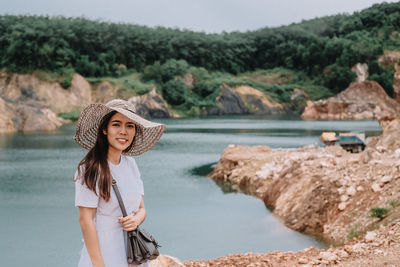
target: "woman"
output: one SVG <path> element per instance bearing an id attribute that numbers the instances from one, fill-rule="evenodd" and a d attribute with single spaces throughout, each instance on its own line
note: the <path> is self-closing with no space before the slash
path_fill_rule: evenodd
<path id="1" fill-rule="evenodd" d="M 74 138 L 77 143 L 89 151 L 79 164 L 74 176 L 75 186 L 75 206 L 79 207 L 79 221 L 81 228 L 84 242 L 78 267 L 123 267 L 132 266 L 127 264 L 126 245 L 126 235 L 123 231 L 132 231 L 145 220 L 146 214 L 143 198 L 143 184 L 135 160 L 127 155 L 138 155 L 150 149 L 158 141 L 165 129 L 165 125 L 151 122 L 142 118 L 136 114 L 134 106 L 127 101 L 116 99 L 104 104 L 92 104 L 84 109 L 78 121 L 76 133 Z M 116 181 L 129 216 L 123 217 L 115 194 L 111 187 L 113 177 Z M 147 266 L 147 263 L 139 265 Z"/>

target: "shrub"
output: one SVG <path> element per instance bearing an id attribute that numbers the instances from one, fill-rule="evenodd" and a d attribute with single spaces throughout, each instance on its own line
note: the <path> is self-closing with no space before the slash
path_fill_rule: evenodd
<path id="1" fill-rule="evenodd" d="M 182 81 L 177 79 L 173 79 L 165 83 L 162 88 L 162 92 L 164 97 L 167 102 L 173 105 L 179 105 L 184 103 L 187 94 L 188 88 Z"/>
<path id="2" fill-rule="evenodd" d="M 161 76 L 163 83 L 172 79 L 176 76 L 185 74 L 189 67 L 189 65 L 185 60 L 181 60 L 169 59 L 161 66 Z"/>
<path id="3" fill-rule="evenodd" d="M 375 207 L 376 208 L 371 208 L 370 211 L 371 217 L 375 217 L 380 219 L 381 220 L 386 216 L 389 211 L 389 210 L 385 208 Z"/>

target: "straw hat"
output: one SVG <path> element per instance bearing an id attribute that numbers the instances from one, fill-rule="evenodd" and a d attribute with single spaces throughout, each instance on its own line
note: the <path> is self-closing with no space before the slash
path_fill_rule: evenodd
<path id="1" fill-rule="evenodd" d="M 74 139 L 77 143 L 86 149 L 91 149 L 95 145 L 97 138 L 98 128 L 103 117 L 113 111 L 117 111 L 135 122 L 137 131 L 132 145 L 130 150 L 123 153 L 127 155 L 138 155 L 143 153 L 153 147 L 160 138 L 166 127 L 165 125 L 149 121 L 136 114 L 136 110 L 133 104 L 127 101 L 119 99 L 114 99 L 105 104 L 95 103 L 97 104 L 91 104 L 84 109 L 77 123 L 76 132 Z"/>

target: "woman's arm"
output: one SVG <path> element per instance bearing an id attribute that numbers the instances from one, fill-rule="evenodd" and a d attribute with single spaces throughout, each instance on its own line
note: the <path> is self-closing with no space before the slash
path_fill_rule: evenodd
<path id="1" fill-rule="evenodd" d="M 93 267 L 105 267 L 105 265 L 101 253 L 97 234 L 95 226 L 93 219 L 97 208 L 93 208 L 83 207 L 79 206 L 79 221 L 81 228 L 84 241 L 93 265 Z"/>
<path id="2" fill-rule="evenodd" d="M 136 229 L 145 219 L 146 215 L 146 212 L 143 200 L 143 197 L 139 206 L 139 207 L 138 211 L 132 216 L 133 215 L 129 215 L 125 217 L 119 217 L 118 220 L 122 225 L 124 230 L 127 231 L 132 231 Z"/>

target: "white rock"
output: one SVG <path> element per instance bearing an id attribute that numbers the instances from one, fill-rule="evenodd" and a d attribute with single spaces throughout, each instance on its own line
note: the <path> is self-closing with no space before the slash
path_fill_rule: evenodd
<path id="1" fill-rule="evenodd" d="M 152 267 L 184 267 L 184 264 L 178 259 L 171 256 L 165 255 L 159 255 L 157 258 L 157 259 L 150 261 L 149 266 Z"/>
<path id="2" fill-rule="evenodd" d="M 363 191 L 364 189 L 361 185 L 359 187 L 358 185 L 356 189 L 358 190 L 356 191 Z"/>
<path id="3" fill-rule="evenodd" d="M 352 246 L 352 251 L 355 252 L 363 252 L 366 245 L 365 243 L 356 243 L 356 244 Z"/>
<path id="4" fill-rule="evenodd" d="M 378 146 L 376 147 L 377 151 L 380 151 L 378 152 L 383 153 L 387 151 L 388 150 L 384 147 L 382 146 Z"/>
<path id="5" fill-rule="evenodd" d="M 344 250 L 340 250 L 336 251 L 336 253 L 339 257 L 345 259 L 343 258 L 348 258 L 349 256 L 349 254 Z"/>
<path id="6" fill-rule="evenodd" d="M 399 148 L 395 150 L 394 155 L 396 158 L 400 158 L 400 148 Z"/>
<path id="7" fill-rule="evenodd" d="M 334 261 L 336 261 L 338 259 L 337 255 L 331 252 L 327 252 L 328 251 L 324 252 L 320 252 L 319 257 L 319 259 L 324 260 L 329 262 Z"/>
<path id="8" fill-rule="evenodd" d="M 341 187 L 337 189 L 337 190 L 340 195 L 344 193 L 345 192 L 345 188 Z"/>
<path id="9" fill-rule="evenodd" d="M 354 196 L 356 193 L 356 191 L 354 187 L 352 186 L 351 186 L 347 188 L 346 191 L 347 195 L 352 196 Z"/>
<path id="10" fill-rule="evenodd" d="M 365 236 L 365 241 L 367 242 L 371 242 L 375 240 L 377 236 L 377 234 L 375 232 L 371 231 L 369 233 L 368 231 L 366 235 Z"/>
<path id="11" fill-rule="evenodd" d="M 374 192 L 378 192 L 382 190 L 380 185 L 377 183 L 373 183 L 371 187 L 373 191 Z"/>
<path id="12" fill-rule="evenodd" d="M 384 184 L 389 182 L 393 179 L 392 178 L 391 176 L 383 176 L 380 180 L 380 182 Z"/>
<path id="13" fill-rule="evenodd" d="M 308 262 L 309 261 L 305 258 L 300 258 L 298 261 L 299 264 L 307 264 Z"/>
<path id="14" fill-rule="evenodd" d="M 340 199 L 341 202 L 345 202 L 349 199 L 348 195 L 342 195 L 341 194 Z"/>
<path id="15" fill-rule="evenodd" d="M 342 202 L 338 205 L 338 209 L 342 211 L 346 208 L 347 204 L 346 202 Z"/>

